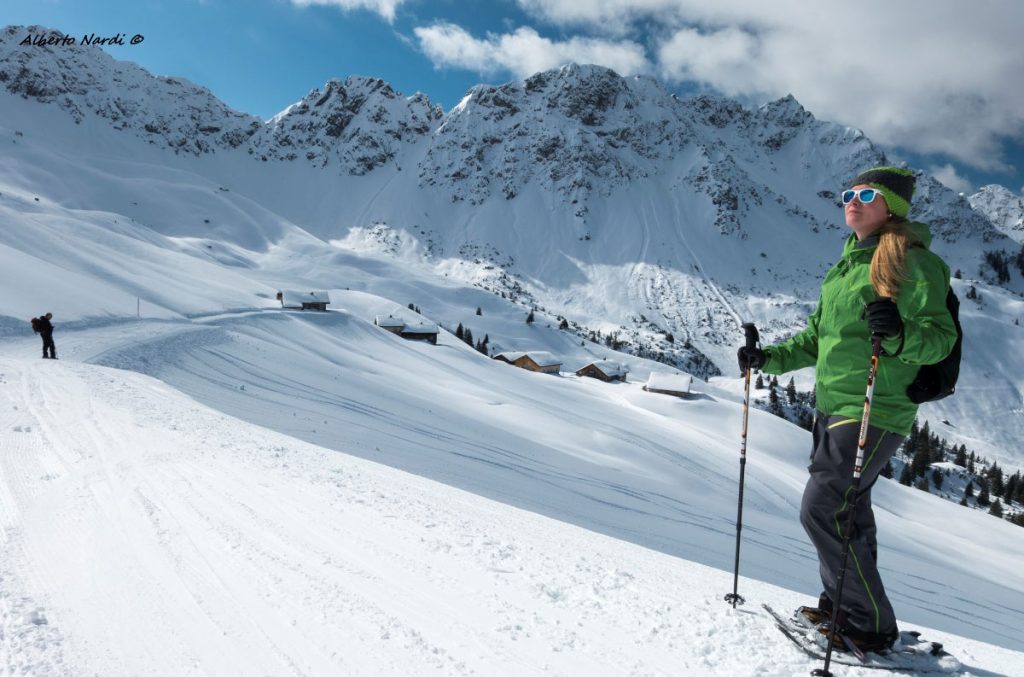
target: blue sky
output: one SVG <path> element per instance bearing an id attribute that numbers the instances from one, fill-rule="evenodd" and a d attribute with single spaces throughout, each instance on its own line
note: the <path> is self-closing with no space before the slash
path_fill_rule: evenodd
<path id="1" fill-rule="evenodd" d="M 709 90 L 732 96 L 751 106 L 791 93 L 817 117 L 861 128 L 895 158 L 930 171 L 953 188 L 966 191 L 994 181 L 1019 192 L 1024 184 L 1024 43 L 1018 33 L 1024 22 L 1024 2 L 992 0 L 970 7 L 956 0 L 863 0 L 855 5 L 835 1 L 669 0 L 3 0 L 2 24 L 39 24 L 78 37 L 86 33 L 144 35 L 142 44 L 107 47 L 114 57 L 134 61 L 157 74 L 182 76 L 207 87 L 233 108 L 268 118 L 330 79 L 356 74 L 381 77 L 406 96 L 420 90 L 448 110 L 477 82 L 502 83 L 571 61 L 601 63 L 625 75 L 643 73 L 658 77 L 674 92 Z"/>

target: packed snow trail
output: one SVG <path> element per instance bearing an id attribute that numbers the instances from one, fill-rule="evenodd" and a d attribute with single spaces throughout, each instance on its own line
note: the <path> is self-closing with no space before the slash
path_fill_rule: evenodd
<path id="1" fill-rule="evenodd" d="M 324 675 L 473 674 L 644 675 L 653 674 L 788 675 L 805 673 L 813 664 L 778 640 L 770 622 L 755 610 L 732 611 L 720 600 L 730 575 L 523 511 L 343 454 L 334 453 L 214 412 L 146 376 L 83 364 L 0 358 L 0 538 L 4 544 L 0 597 L 4 673 L 72 675 Z M 1011 674 L 1024 654 L 930 632 L 959 649 L 966 661 Z M 786 608 L 799 596 L 769 585 L 743 580 L 744 594 Z"/>

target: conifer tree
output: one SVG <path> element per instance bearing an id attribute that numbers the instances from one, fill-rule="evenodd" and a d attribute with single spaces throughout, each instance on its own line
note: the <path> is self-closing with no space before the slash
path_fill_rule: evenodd
<path id="1" fill-rule="evenodd" d="M 989 488 L 987 480 L 983 478 L 978 480 L 980 488 L 976 503 L 982 507 L 988 507 L 991 501 Z"/>
<path id="2" fill-rule="evenodd" d="M 459 340 L 464 340 L 465 332 L 463 326 L 460 322 L 456 329 L 455 334 L 456 338 L 461 339 Z"/>
<path id="3" fill-rule="evenodd" d="M 472 331 L 467 327 L 464 332 L 464 336 L 463 338 L 464 342 L 471 346 L 474 346 Z"/>
<path id="4" fill-rule="evenodd" d="M 961 444 L 956 453 L 954 461 L 955 464 L 961 467 L 966 467 L 967 463 L 966 449 L 965 445 Z"/>
<path id="5" fill-rule="evenodd" d="M 1002 518 L 1004 513 L 1003 507 L 999 499 L 992 502 L 989 513 L 998 517 Z"/>
<path id="6" fill-rule="evenodd" d="M 765 385 L 761 374 L 759 373 L 756 380 L 755 385 L 755 389 L 764 389 Z"/>
<path id="7" fill-rule="evenodd" d="M 526 319 L 526 323 L 528 324 L 532 324 L 535 320 L 534 313 L 535 312 L 531 309 Z"/>
<path id="8" fill-rule="evenodd" d="M 776 416 L 783 417 L 783 411 L 781 403 L 775 387 L 771 387 L 769 394 L 769 412 Z"/>
<path id="9" fill-rule="evenodd" d="M 476 315 L 478 316 L 482 316 L 482 309 L 479 307 L 477 307 L 476 310 Z"/>
<path id="10" fill-rule="evenodd" d="M 792 376 L 786 387 L 787 400 L 789 404 L 796 404 L 797 394 L 794 379 Z"/>
<path id="11" fill-rule="evenodd" d="M 936 490 L 940 491 L 942 487 L 944 476 L 943 472 L 939 469 L 935 468 L 932 473 L 931 480 L 932 478 L 932 483 Z"/>
<path id="12" fill-rule="evenodd" d="M 927 476 L 923 476 L 913 485 L 918 489 L 929 493 L 930 484 Z"/>
<path id="13" fill-rule="evenodd" d="M 912 486 L 913 476 L 911 470 L 910 465 L 905 463 L 900 474 L 899 483 L 906 486 Z"/>
<path id="14" fill-rule="evenodd" d="M 1004 482 L 1002 470 L 998 466 L 996 462 L 993 463 L 989 470 L 988 475 L 991 493 L 995 496 L 1004 496 Z"/>

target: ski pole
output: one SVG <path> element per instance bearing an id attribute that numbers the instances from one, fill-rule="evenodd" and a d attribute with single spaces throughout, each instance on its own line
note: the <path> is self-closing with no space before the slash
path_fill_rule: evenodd
<path id="1" fill-rule="evenodd" d="M 857 494 L 859 487 L 864 459 L 874 387 L 881 349 L 881 336 L 872 335 L 872 352 L 863 414 L 860 428 L 856 458 L 853 471 L 853 477 L 850 492 L 851 496 L 845 531 L 843 535 L 843 551 L 835 601 L 823 668 L 813 670 L 810 674 L 814 677 L 833 677 L 829 670 L 836 632 L 835 621 L 841 609 L 842 596 L 847 567 L 850 535 L 854 525 L 855 512 L 857 505 Z"/>
<path id="2" fill-rule="evenodd" d="M 730 602 L 735 610 L 737 604 L 745 604 L 745 599 L 738 594 L 738 573 L 739 569 L 743 500 L 747 439 L 751 369 L 749 365 L 745 368 L 745 379 L 742 422 L 738 506 L 736 525 L 736 538 L 733 592 L 724 597 L 725 601 Z M 744 323 L 742 326 L 745 332 L 746 342 L 746 348 L 755 349 L 760 340 L 754 323 Z"/>

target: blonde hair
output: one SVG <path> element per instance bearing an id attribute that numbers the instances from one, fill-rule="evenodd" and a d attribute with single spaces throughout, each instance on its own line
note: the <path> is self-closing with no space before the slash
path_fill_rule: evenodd
<path id="1" fill-rule="evenodd" d="M 906 253 L 909 248 L 920 243 L 920 239 L 913 233 L 907 221 L 890 219 L 879 228 L 879 243 L 872 258 L 870 269 L 870 280 L 878 296 L 892 298 L 895 302 L 898 298 L 902 284 L 908 279 L 906 268 Z"/>

